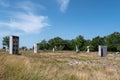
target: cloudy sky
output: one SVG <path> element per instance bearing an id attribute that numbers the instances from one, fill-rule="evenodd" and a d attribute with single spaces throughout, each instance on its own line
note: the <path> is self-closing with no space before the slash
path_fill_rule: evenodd
<path id="1" fill-rule="evenodd" d="M 37 43 L 44 39 L 48 40 L 57 36 L 59 36 L 63 38 L 64 39 L 72 39 L 79 35 L 83 35 L 85 38 L 86 39 L 91 39 L 96 36 L 103 36 L 107 35 L 116 31 L 120 32 L 120 1 L 118 0 L 0 0 L 0 47 L 2 47 L 2 38 L 5 36 L 16 35 L 20 36 L 20 46 L 24 46 L 31 47 L 35 43 Z"/>

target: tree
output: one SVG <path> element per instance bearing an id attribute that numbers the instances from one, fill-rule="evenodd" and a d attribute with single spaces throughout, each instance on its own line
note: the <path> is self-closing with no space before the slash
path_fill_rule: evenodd
<path id="1" fill-rule="evenodd" d="M 71 42 L 71 49 L 74 50 L 76 49 L 76 44 L 75 39 L 72 39 Z"/>
<path id="2" fill-rule="evenodd" d="M 49 47 L 49 49 L 51 49 L 56 46 L 58 50 L 61 50 L 61 48 L 64 49 L 64 40 L 63 39 L 59 37 L 54 37 L 56 38 L 51 39 L 48 41 Z"/>
<path id="3" fill-rule="evenodd" d="M 120 45 L 118 46 L 117 47 L 117 51 L 120 51 Z"/>
<path id="4" fill-rule="evenodd" d="M 80 50 L 85 50 L 83 48 L 85 41 L 84 37 L 82 35 L 78 35 L 80 36 L 76 37 L 75 41 L 75 45 L 77 45 L 79 50 L 82 51 Z"/>
<path id="5" fill-rule="evenodd" d="M 23 46 L 19 49 L 23 50 L 27 50 L 27 47 L 25 46 Z"/>
<path id="6" fill-rule="evenodd" d="M 117 51 L 118 50 L 119 52 L 120 47 L 119 49 L 120 43 L 120 33 L 119 32 L 115 32 L 111 34 L 107 36 L 106 37 L 105 39 L 106 43 L 107 47 L 108 45 L 108 50 L 111 51 Z"/>
<path id="7" fill-rule="evenodd" d="M 86 52 L 87 48 L 87 46 L 90 46 L 90 51 L 91 49 L 91 40 L 85 40 L 83 48 Z"/>
<path id="8" fill-rule="evenodd" d="M 48 42 L 46 40 L 42 40 L 39 44 L 39 49 L 43 50 L 47 50 L 49 47 Z"/>
<path id="9" fill-rule="evenodd" d="M 7 47 L 9 50 L 9 36 L 5 36 L 4 38 L 3 36 L 2 45 Z"/>
<path id="10" fill-rule="evenodd" d="M 99 36 L 98 36 L 94 38 L 93 38 L 91 42 L 91 47 L 93 51 L 97 51 L 98 49 L 99 44 L 100 45 L 104 45 L 105 43 L 105 42 L 104 38 L 103 38 Z"/>
<path id="11" fill-rule="evenodd" d="M 73 41 L 71 40 L 64 40 L 63 43 L 64 47 L 63 50 L 74 50 Z"/>

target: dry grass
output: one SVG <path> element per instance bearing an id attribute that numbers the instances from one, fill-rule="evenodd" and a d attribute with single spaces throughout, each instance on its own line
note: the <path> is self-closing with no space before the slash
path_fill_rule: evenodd
<path id="1" fill-rule="evenodd" d="M 10 55 L 8 54 L 4 51 L 0 51 L 0 80 L 120 80 L 120 56 L 114 56 L 116 55 L 111 56 L 107 55 L 109 56 L 102 58 L 97 55 L 97 53 L 92 53 L 88 54 L 83 52 L 76 54 L 78 53 L 67 51 L 53 53 L 51 52 L 43 52 L 36 54 L 35 54 L 31 51 L 20 51 L 21 55 Z"/>

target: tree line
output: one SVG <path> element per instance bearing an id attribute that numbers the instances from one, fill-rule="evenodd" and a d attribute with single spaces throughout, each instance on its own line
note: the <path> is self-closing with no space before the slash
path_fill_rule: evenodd
<path id="1" fill-rule="evenodd" d="M 59 37 L 56 37 L 51 39 L 47 41 L 46 40 L 42 40 L 39 44 L 40 51 L 41 50 L 50 50 L 55 46 L 56 46 L 58 50 L 75 50 L 75 46 L 78 46 L 78 49 L 81 51 L 86 51 L 86 47 L 89 46 L 90 46 L 90 50 L 92 51 L 96 51 L 98 50 L 98 46 L 100 45 L 104 45 L 108 47 L 108 51 L 120 51 L 120 34 L 119 32 L 115 32 L 111 34 L 103 37 L 97 36 L 95 37 L 91 40 L 87 40 L 83 37 L 85 36 L 80 35 L 75 38 L 76 39 L 69 40 L 65 40 Z"/>
<path id="2" fill-rule="evenodd" d="M 120 34 L 119 32 L 115 32 L 111 34 L 103 37 L 97 36 L 95 37 L 91 40 L 87 40 L 83 37 L 85 36 L 80 35 L 75 38 L 76 39 L 69 40 L 65 40 L 60 37 L 55 37 L 47 41 L 45 40 L 41 40 L 43 41 L 39 42 L 39 49 L 42 50 L 51 50 L 55 47 L 57 47 L 57 50 L 75 50 L 76 46 L 78 47 L 79 51 L 86 51 L 86 47 L 89 46 L 90 46 L 90 50 L 92 51 L 96 51 L 98 50 L 98 46 L 100 45 L 104 45 L 108 47 L 108 51 L 114 51 L 112 52 L 120 51 Z M 7 36 L 3 37 L 3 42 L 2 40 L 3 46 L 7 46 L 9 49 L 9 38 L 10 37 Z M 22 49 L 27 48 L 24 46 L 22 47 L 20 48 Z"/>

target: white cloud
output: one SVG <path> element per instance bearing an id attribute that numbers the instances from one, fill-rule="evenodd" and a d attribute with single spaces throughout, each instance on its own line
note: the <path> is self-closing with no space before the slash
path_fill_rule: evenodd
<path id="1" fill-rule="evenodd" d="M 24 1 L 22 2 L 17 4 L 17 7 L 24 10 L 25 11 L 30 12 L 34 12 L 36 10 L 45 10 L 46 9 L 45 6 L 44 6 L 40 4 L 34 3 L 30 1 Z M 22 3 L 22 7 L 21 5 Z"/>
<path id="2" fill-rule="evenodd" d="M 3 37 L 7 35 L 8 36 L 12 35 L 16 35 L 17 36 L 18 35 L 19 36 L 23 34 L 18 32 L 4 31 L 0 31 L 0 36 Z"/>
<path id="3" fill-rule="evenodd" d="M 7 26 L 11 28 L 20 30 L 25 32 L 26 33 L 34 33 L 38 32 L 43 28 L 50 25 L 47 23 L 48 17 L 44 16 L 38 16 L 31 13 L 32 14 L 26 14 L 24 13 L 22 14 L 23 13 L 19 14 L 15 16 L 13 16 L 15 17 L 10 20 L 12 21 L 6 22 L 0 22 L 1 25 L 3 26 Z"/>
<path id="4" fill-rule="evenodd" d="M 36 15 L 34 11 L 35 8 L 39 8 L 36 6 L 40 6 L 36 4 L 36 5 L 31 2 L 32 1 L 26 1 L 28 2 L 24 2 L 24 5 L 22 2 L 21 7 L 20 5 L 16 6 L 13 6 L 19 9 L 20 8 L 23 10 L 21 12 L 21 10 L 16 12 L 14 11 L 12 15 L 10 13 L 8 16 L 12 17 L 8 20 L 10 21 L 1 21 L 0 19 L 0 27 L 2 28 L 4 26 L 9 28 L 14 29 L 15 33 L 16 31 L 20 31 L 26 33 L 39 33 L 41 30 L 42 29 L 47 26 L 49 26 L 48 21 L 48 17 L 46 16 L 40 15 Z"/>
<path id="5" fill-rule="evenodd" d="M 35 6 L 32 2 L 28 1 L 24 1 L 26 2 L 18 3 L 18 8 L 20 8 L 26 11 L 33 11 L 35 8 Z M 21 5 L 22 3 L 22 7 Z"/>
<path id="6" fill-rule="evenodd" d="M 5 36 L 9 34 L 9 32 L 1 31 L 0 30 L 0 35 L 1 37 Z"/>
<path id="7" fill-rule="evenodd" d="M 67 9 L 70 2 L 70 0 L 57 0 L 57 1 L 60 6 L 60 10 L 63 12 L 65 12 Z"/>

